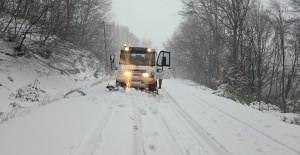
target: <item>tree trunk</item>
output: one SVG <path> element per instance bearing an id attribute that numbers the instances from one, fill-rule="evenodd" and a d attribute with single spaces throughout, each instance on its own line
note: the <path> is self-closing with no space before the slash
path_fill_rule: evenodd
<path id="1" fill-rule="evenodd" d="M 33 25 L 35 25 L 42 17 L 44 13 L 48 10 L 48 6 L 45 7 L 45 8 L 37 19 L 33 22 L 31 24 L 27 29 L 25 32 L 23 37 L 20 43 L 17 47 L 17 50 L 20 51 L 22 50 L 23 43 L 26 38 L 26 36 Z"/>

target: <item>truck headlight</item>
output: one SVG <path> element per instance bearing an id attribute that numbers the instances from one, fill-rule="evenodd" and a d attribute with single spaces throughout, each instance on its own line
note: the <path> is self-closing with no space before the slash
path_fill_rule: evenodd
<path id="1" fill-rule="evenodd" d="M 123 73 L 125 74 L 123 75 L 127 76 L 131 76 L 131 72 L 127 71 Z"/>
<path id="2" fill-rule="evenodd" d="M 129 47 L 125 47 L 125 51 L 129 51 Z"/>
<path id="3" fill-rule="evenodd" d="M 142 76 L 145 77 L 149 77 L 149 73 L 143 73 Z"/>

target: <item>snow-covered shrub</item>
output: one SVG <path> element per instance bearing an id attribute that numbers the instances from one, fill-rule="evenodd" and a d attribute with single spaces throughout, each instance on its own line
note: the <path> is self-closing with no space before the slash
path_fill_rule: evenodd
<path id="1" fill-rule="evenodd" d="M 234 100 L 238 100 L 244 103 L 245 103 L 249 104 L 254 97 L 251 91 L 252 89 L 252 84 L 250 78 L 249 80 L 249 75 L 247 75 L 247 73 L 244 68 L 246 68 L 240 62 L 231 60 L 228 58 L 225 65 L 222 69 L 222 83 L 226 84 L 223 88 L 224 92 L 225 92 L 231 95 L 227 97 L 229 97 Z"/>
<path id="2" fill-rule="evenodd" d="M 249 104 L 249 108 L 250 107 L 254 109 L 262 111 L 262 112 L 270 114 L 276 117 L 280 117 L 281 120 L 287 123 L 292 124 L 300 125 L 300 116 L 299 114 L 291 113 L 281 113 L 281 111 L 279 107 L 275 105 L 269 103 L 261 102 L 263 101 L 259 102 L 256 101 Z"/>
<path id="3" fill-rule="evenodd" d="M 28 114 L 30 111 L 30 110 L 23 107 L 18 104 L 19 103 L 14 102 L 9 104 L 11 107 L 9 108 L 7 112 L 0 112 L 0 123 L 3 123 L 4 121 L 8 121 L 8 120 L 17 116 L 20 116 L 24 114 Z M 22 109 L 24 110 L 20 111 L 18 110 Z"/>
<path id="4" fill-rule="evenodd" d="M 39 101 L 40 93 L 45 93 L 45 91 L 41 89 L 40 90 L 39 84 L 41 83 L 37 80 L 35 80 L 35 82 L 21 88 L 16 91 L 15 98 L 19 98 L 22 101 L 29 101 L 33 102 L 35 101 Z"/>
<path id="5" fill-rule="evenodd" d="M 266 103 L 262 101 L 259 102 L 257 101 L 253 102 L 252 101 L 249 105 L 249 107 L 250 107 L 254 109 L 256 109 L 262 111 L 273 111 L 280 112 L 280 108 L 278 106 L 270 104 L 271 103 Z"/>
<path id="6" fill-rule="evenodd" d="M 228 85 L 226 84 L 221 84 L 216 91 L 213 92 L 213 94 L 215 94 L 219 96 L 228 98 L 232 98 L 232 95 L 230 93 L 226 92 L 226 87 L 228 87 Z"/>
<path id="7" fill-rule="evenodd" d="M 288 123 L 293 124 L 300 125 L 300 115 L 299 115 L 292 113 L 282 113 L 280 116 L 281 120 Z"/>
<path id="8" fill-rule="evenodd" d="M 300 113 L 300 100 L 291 100 L 287 101 L 287 106 L 289 111 L 292 112 L 296 113 Z"/>
<path id="9" fill-rule="evenodd" d="M 66 94 L 64 97 L 65 98 L 69 96 L 71 94 L 75 92 L 79 93 L 80 95 L 84 96 L 87 94 L 85 93 L 79 89 L 73 89 L 75 90 L 71 90 L 67 93 Z"/>
<path id="10" fill-rule="evenodd" d="M 40 97 L 39 105 L 42 106 L 43 104 L 43 106 L 55 101 L 57 101 L 62 97 L 53 97 L 48 94 L 44 95 Z"/>
<path id="11" fill-rule="evenodd" d="M 49 59 L 53 52 L 52 51 L 50 48 L 46 48 L 42 50 L 39 50 L 42 52 L 39 52 L 39 55 L 45 59 Z"/>
<path id="12" fill-rule="evenodd" d="M 12 107 L 10 114 L 11 119 L 12 118 L 15 117 L 16 114 L 19 109 L 23 108 L 25 108 L 21 106 L 17 103 L 13 102 L 14 103 L 10 103 L 10 104 Z"/>

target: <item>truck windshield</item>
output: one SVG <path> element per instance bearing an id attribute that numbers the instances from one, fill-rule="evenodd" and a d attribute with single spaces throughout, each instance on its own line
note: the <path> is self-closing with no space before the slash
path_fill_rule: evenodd
<path id="1" fill-rule="evenodd" d="M 122 50 L 121 52 L 120 59 L 120 64 L 131 65 L 136 65 L 151 66 L 155 66 L 155 52 L 139 51 L 132 51 L 127 52 Z"/>

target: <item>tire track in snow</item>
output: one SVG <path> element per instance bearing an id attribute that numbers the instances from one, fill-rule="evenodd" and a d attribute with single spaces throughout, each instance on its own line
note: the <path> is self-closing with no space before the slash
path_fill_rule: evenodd
<path id="1" fill-rule="evenodd" d="M 177 146 L 179 149 L 180 147 L 176 140 L 175 136 L 173 135 L 168 124 L 167 124 L 165 119 L 160 113 L 159 116 L 161 119 L 164 125 L 168 131 L 174 142 Z M 180 148 L 181 153 L 182 154 L 183 154 L 182 150 Z"/>
<path id="2" fill-rule="evenodd" d="M 230 152 L 218 141 L 208 132 L 201 126 L 190 116 L 188 115 L 186 111 L 184 111 L 176 100 L 167 92 L 166 92 L 170 98 L 174 103 L 176 106 L 176 111 L 173 111 L 176 113 L 180 115 L 182 117 L 178 117 L 184 119 L 189 126 L 193 129 L 196 134 L 197 134 L 206 142 L 215 150 L 217 154 L 230 154 Z M 200 143 L 201 141 L 198 139 L 196 140 Z"/>
<path id="3" fill-rule="evenodd" d="M 184 89 L 186 91 L 180 90 L 180 91 L 186 95 L 191 97 L 195 99 L 204 103 L 215 110 L 219 111 L 220 112 L 230 118 L 241 124 L 242 124 L 248 128 L 249 128 L 258 133 L 269 139 L 274 142 L 280 145 L 285 147 L 293 152 L 297 154 L 300 154 L 300 152 L 298 150 L 294 150 L 296 149 L 290 147 L 276 139 L 261 131 L 254 127 L 249 124 L 248 124 L 228 113 L 215 106 L 210 104 L 205 100 L 204 100 L 191 92 L 190 90 Z M 200 105 L 197 101 L 198 105 Z M 203 106 L 202 104 L 201 106 Z M 190 93 L 187 93 L 188 92 Z"/>
<path id="4" fill-rule="evenodd" d="M 214 150 L 212 151 L 219 155 L 220 154 L 230 154 L 228 150 L 223 146 L 212 136 L 207 132 L 192 119 L 186 114 L 182 112 L 182 109 L 178 107 L 174 107 L 177 109 L 172 109 L 173 111 L 176 115 L 178 119 L 179 120 L 183 123 L 181 124 L 185 124 L 185 128 L 192 134 L 194 138 L 203 149 L 206 149 L 206 153 L 207 152 L 209 152 L 206 148 L 205 146 L 206 145 L 202 143 L 205 142 Z M 208 153 L 210 154 L 212 153 Z M 206 132 L 203 132 L 204 131 Z M 208 142 L 210 143 L 207 143 Z"/>
<path id="5" fill-rule="evenodd" d="M 89 155 L 93 154 L 94 150 L 96 146 L 97 142 L 101 136 L 102 131 L 105 126 L 107 123 L 110 116 L 113 110 L 104 108 L 104 109 L 98 117 L 94 124 L 86 135 L 83 139 L 79 146 L 74 154 L 75 155 Z"/>
<path id="6" fill-rule="evenodd" d="M 143 143 L 142 134 L 141 121 L 140 114 L 140 110 L 138 109 L 134 109 L 134 116 L 133 127 L 134 143 L 133 149 L 134 155 L 145 155 L 144 145 Z"/>
<path id="7" fill-rule="evenodd" d="M 153 154 L 174 155 L 182 155 L 184 154 L 180 148 L 180 147 L 172 134 L 170 129 L 166 121 L 162 116 L 161 114 L 155 113 L 151 113 L 153 114 L 149 114 L 142 116 L 142 122 L 144 130 L 143 130 L 145 154 Z"/>

